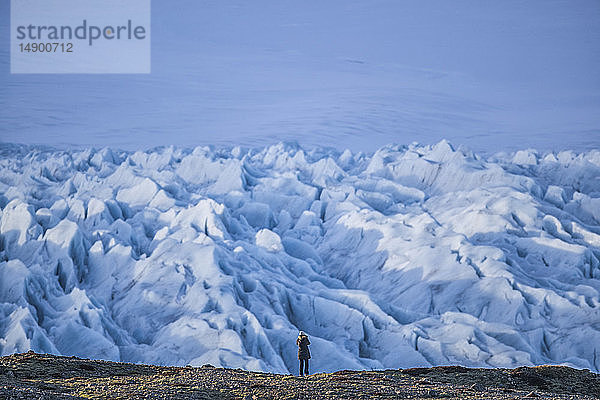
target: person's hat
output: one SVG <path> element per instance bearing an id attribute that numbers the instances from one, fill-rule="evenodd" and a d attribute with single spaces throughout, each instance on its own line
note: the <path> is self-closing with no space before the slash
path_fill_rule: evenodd
<path id="1" fill-rule="evenodd" d="M 299 336 L 308 336 L 304 333 L 306 332 L 300 331 L 299 334 Z"/>

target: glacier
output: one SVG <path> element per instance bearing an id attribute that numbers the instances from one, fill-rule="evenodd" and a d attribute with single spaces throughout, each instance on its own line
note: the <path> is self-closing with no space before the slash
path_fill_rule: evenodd
<path id="1" fill-rule="evenodd" d="M 151 45 L 152 49 L 151 74 L 129 74 L 27 75 L 10 73 L 10 45 L 0 46 L 0 112 L 0 141 L 80 148 L 109 146 L 133 151 L 174 144 L 184 147 L 203 145 L 258 147 L 292 139 L 304 146 L 330 146 L 371 153 L 390 142 L 435 144 L 444 138 L 482 154 L 535 148 L 539 151 L 586 151 L 600 148 L 600 6 L 598 0 L 519 1 L 484 3 L 471 0 L 403 0 L 378 0 L 376 6 L 362 0 L 260 1 L 260 5 L 244 0 L 213 1 L 179 0 L 176 7 L 169 1 L 152 1 Z M 10 1 L 0 1 L 0 31 L 12 32 Z"/>
<path id="2" fill-rule="evenodd" d="M 370 154 L 285 143 L 254 149 L 235 147 L 158 148 L 137 152 L 109 149 L 64 150 L 0 143 L 0 353 L 4 355 L 29 350 L 90 358 L 170 365 L 211 365 L 291 374 L 297 370 L 295 338 L 300 328 L 311 336 L 312 372 L 458 364 L 490 368 L 559 363 L 600 372 L 600 150 L 543 152 L 528 150 L 483 156 L 443 141 L 433 145 L 387 145 Z"/>

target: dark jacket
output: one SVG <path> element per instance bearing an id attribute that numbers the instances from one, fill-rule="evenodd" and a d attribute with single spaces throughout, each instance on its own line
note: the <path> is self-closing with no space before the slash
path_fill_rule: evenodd
<path id="1" fill-rule="evenodd" d="M 310 345 L 310 342 L 307 336 L 299 336 L 297 339 L 296 343 L 298 346 L 298 359 L 310 359 L 311 357 L 308 345 Z"/>

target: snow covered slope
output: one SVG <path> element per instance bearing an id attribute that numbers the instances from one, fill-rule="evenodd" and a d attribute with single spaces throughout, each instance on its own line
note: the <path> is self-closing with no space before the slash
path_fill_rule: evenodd
<path id="1" fill-rule="evenodd" d="M 152 73 L 147 75 L 52 74 L 28 75 L 10 74 L 9 41 L 0 42 L 0 141 L 82 148 L 105 145 L 135 150 L 173 144 L 189 147 L 209 144 L 223 146 L 266 146 L 291 139 L 305 146 L 343 146 L 355 151 L 372 152 L 389 143 L 435 143 L 444 138 L 467 145 L 481 154 L 532 148 L 548 151 L 572 150 L 583 151 L 600 147 L 600 8 L 599 0 L 544 0 L 485 2 L 474 0 L 376 0 L 310 0 L 298 1 L 256 0 L 178 0 L 176 5 L 169 1 L 152 1 Z M 0 1 L 0 34 L 10 37 L 10 0 Z"/>
<path id="2" fill-rule="evenodd" d="M 282 372 L 296 371 L 295 337 L 299 328 L 311 335 L 314 371 L 455 364 L 470 366 L 514 366 L 559 362 L 600 371 L 600 151 L 538 154 L 535 150 L 484 158 L 443 141 L 434 146 L 387 146 L 370 155 L 322 149 L 308 150 L 288 143 L 255 150 L 170 147 L 132 153 L 107 149 L 63 152 L 8 145 L 0 147 L 0 354 L 32 350 L 85 357 L 165 364 L 205 364 Z"/>

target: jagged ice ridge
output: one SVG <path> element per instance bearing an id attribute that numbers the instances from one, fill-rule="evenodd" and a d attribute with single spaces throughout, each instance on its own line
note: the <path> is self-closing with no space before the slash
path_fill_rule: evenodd
<path id="1" fill-rule="evenodd" d="M 4 144 L 0 148 L 0 354 L 30 350 L 85 357 L 162 364 L 203 364 L 287 373 L 297 371 L 295 337 L 300 328 L 311 336 L 312 372 L 454 364 L 498 367 L 558 363 L 600 371 L 600 151 L 539 154 L 532 150 L 482 157 L 443 141 L 434 146 L 387 146 L 370 155 L 324 149 L 305 150 L 295 144 L 281 144 L 261 149 L 162 148 L 136 153 L 111 150 L 58 151 Z"/>

